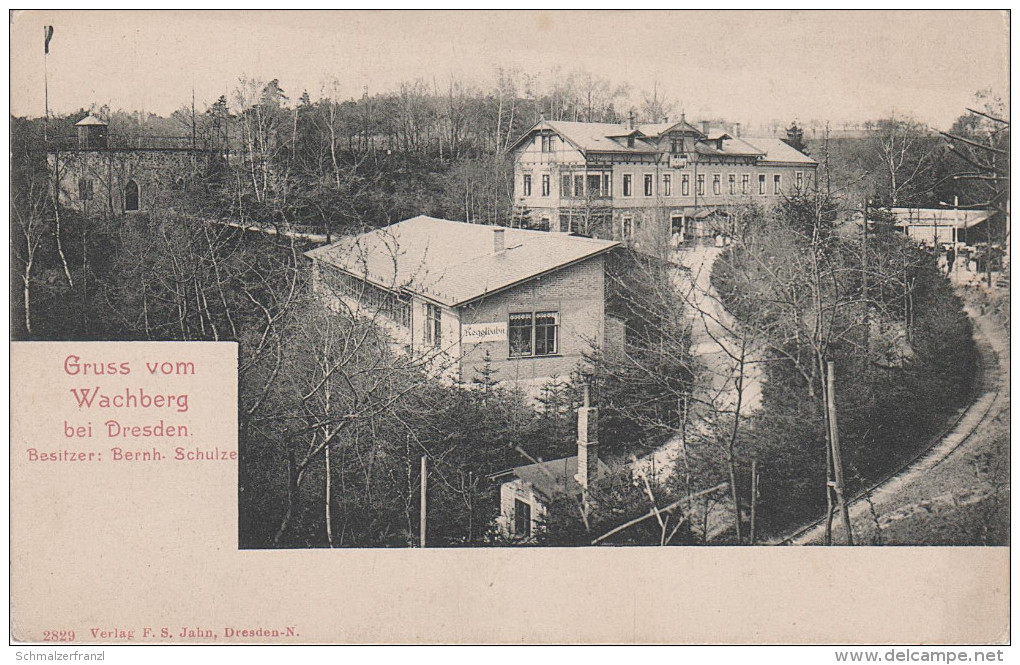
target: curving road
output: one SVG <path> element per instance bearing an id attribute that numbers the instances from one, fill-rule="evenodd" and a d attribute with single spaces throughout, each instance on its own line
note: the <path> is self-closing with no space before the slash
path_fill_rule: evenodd
<path id="1" fill-rule="evenodd" d="M 905 467 L 858 495 L 849 505 L 856 544 L 982 544 L 982 534 L 1002 519 L 1001 505 L 1008 506 L 1009 406 L 1009 372 L 1010 352 L 1008 335 L 993 318 L 968 307 L 966 311 L 974 323 L 974 336 L 981 359 L 981 375 L 976 399 L 962 411 L 933 445 Z M 801 545 L 823 544 L 824 520 L 819 520 L 770 543 Z M 843 529 L 837 518 L 833 523 L 833 543 L 844 543 Z"/>

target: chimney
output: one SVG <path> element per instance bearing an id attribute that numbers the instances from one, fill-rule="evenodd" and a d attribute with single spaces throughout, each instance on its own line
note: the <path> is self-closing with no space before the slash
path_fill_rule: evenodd
<path id="1" fill-rule="evenodd" d="M 741 133 L 741 124 L 742 123 L 739 122 L 735 123 L 735 136 L 740 139 Z"/>
<path id="2" fill-rule="evenodd" d="M 663 122 L 665 123 L 669 123 L 669 116 L 665 114 Z"/>
<path id="3" fill-rule="evenodd" d="M 628 120 L 628 128 L 631 130 L 635 129 L 634 128 L 634 123 L 635 115 L 633 110 L 632 109 L 629 113 Z"/>
<path id="4" fill-rule="evenodd" d="M 701 122 L 701 129 L 702 133 L 707 135 L 709 132 L 710 126 L 710 122 L 705 120 L 704 120 L 702 121 Z"/>
<path id="5" fill-rule="evenodd" d="M 598 478 L 598 409 L 590 405 L 590 385 L 586 382 L 584 388 L 584 405 L 578 408 L 578 449 L 577 474 L 575 478 L 580 486 L 586 491 L 591 483 Z"/>
<path id="6" fill-rule="evenodd" d="M 494 245 L 494 253 L 499 253 L 505 251 L 505 231 L 501 228 L 495 228 L 493 233 Z"/>

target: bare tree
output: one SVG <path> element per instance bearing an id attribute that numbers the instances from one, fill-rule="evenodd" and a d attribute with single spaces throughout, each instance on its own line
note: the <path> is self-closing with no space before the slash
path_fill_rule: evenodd
<path id="1" fill-rule="evenodd" d="M 917 205 L 926 198 L 931 198 L 933 179 L 937 165 L 937 159 L 941 146 L 935 135 L 923 124 L 909 118 L 899 118 L 892 116 L 872 124 L 869 139 L 882 176 L 879 186 L 885 200 L 893 207 L 906 203 Z"/>
<path id="2" fill-rule="evenodd" d="M 32 318 L 31 301 L 32 285 L 37 253 L 47 232 L 48 222 L 47 208 L 48 186 L 36 178 L 29 178 L 26 190 L 12 196 L 10 206 L 13 225 L 17 230 L 17 237 L 12 239 L 12 254 L 22 266 L 19 274 L 22 284 L 23 312 L 23 320 L 27 334 L 32 334 Z"/>

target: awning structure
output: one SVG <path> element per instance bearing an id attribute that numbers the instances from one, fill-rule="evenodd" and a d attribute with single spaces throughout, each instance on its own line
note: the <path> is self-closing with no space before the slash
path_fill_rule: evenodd
<path id="1" fill-rule="evenodd" d="M 890 208 L 890 212 L 896 217 L 895 225 L 902 228 L 919 227 L 940 227 L 962 229 L 970 228 L 987 220 L 995 211 L 987 210 L 933 209 L 909 208 Z"/>
<path id="2" fill-rule="evenodd" d="M 688 216 L 691 219 L 699 220 L 711 217 L 728 217 L 729 213 L 723 209 L 715 208 L 700 208 Z"/>

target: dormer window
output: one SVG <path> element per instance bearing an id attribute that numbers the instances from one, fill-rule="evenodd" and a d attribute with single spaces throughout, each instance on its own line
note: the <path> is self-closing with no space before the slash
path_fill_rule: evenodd
<path id="1" fill-rule="evenodd" d="M 634 148 L 635 146 L 635 138 L 632 136 L 628 136 L 627 139 L 627 147 L 630 148 Z"/>
<path id="2" fill-rule="evenodd" d="M 671 139 L 671 153 L 676 154 L 680 154 L 684 152 L 683 147 L 683 139 L 675 137 Z"/>
<path id="3" fill-rule="evenodd" d="M 541 152 L 545 153 L 552 152 L 552 135 L 548 134 L 542 134 L 540 138 L 541 138 Z"/>

